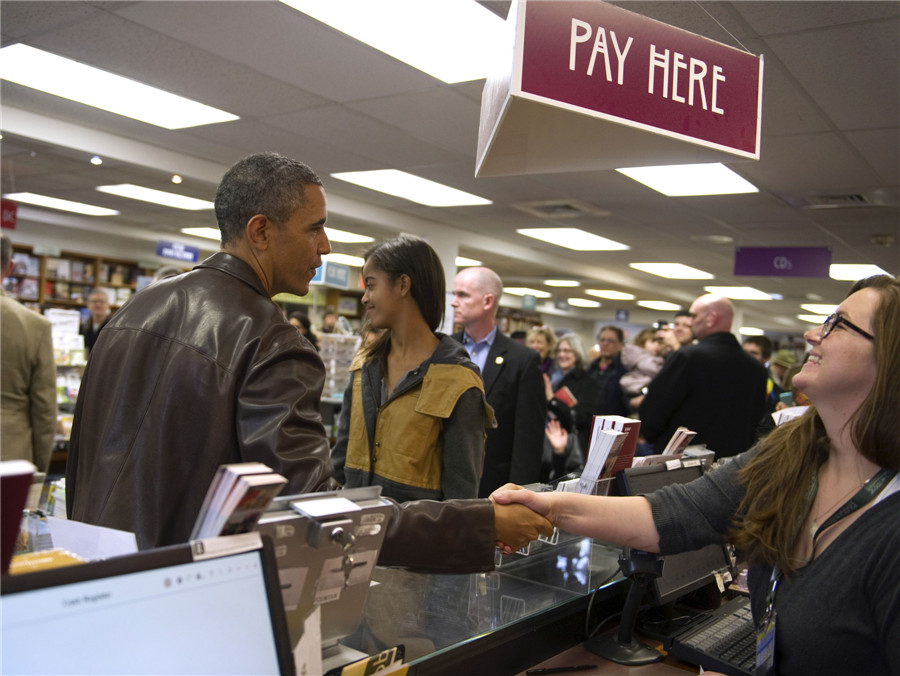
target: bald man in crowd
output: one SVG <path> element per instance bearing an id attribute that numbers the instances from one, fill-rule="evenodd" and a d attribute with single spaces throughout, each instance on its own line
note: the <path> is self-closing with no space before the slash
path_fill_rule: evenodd
<path id="1" fill-rule="evenodd" d="M 537 352 L 501 333 L 496 325 L 496 316 L 502 292 L 502 281 L 494 271 L 483 267 L 469 267 L 460 271 L 453 282 L 451 307 L 454 313 L 454 324 L 463 328 L 454 337 L 462 343 L 481 370 L 487 401 L 494 410 L 498 427 L 487 431 L 484 466 L 479 489 L 479 497 L 487 497 L 496 489 L 508 482 L 524 485 L 540 480 L 547 401 Z"/>
<path id="2" fill-rule="evenodd" d="M 729 299 L 713 295 L 705 295 L 696 299 L 690 307 L 691 329 L 697 343 L 685 346 L 673 353 L 650 384 L 639 411 L 642 435 L 660 454 L 679 425 L 698 432 L 693 443 L 703 443 L 719 457 L 733 456 L 748 449 L 754 441 L 755 430 L 763 414 L 765 401 L 767 374 L 764 366 L 745 352 L 731 330 L 734 309 Z"/>

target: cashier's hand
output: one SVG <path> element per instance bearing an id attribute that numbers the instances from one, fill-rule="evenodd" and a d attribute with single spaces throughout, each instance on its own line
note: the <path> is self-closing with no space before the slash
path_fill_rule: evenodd
<path id="1" fill-rule="evenodd" d="M 537 539 L 539 535 L 550 536 L 553 532 L 553 526 L 547 519 L 522 504 L 499 504 L 492 494 L 490 498 L 494 508 L 495 528 L 495 538 L 497 542 L 497 546 L 504 554 L 508 554 L 523 547 L 531 541 Z M 508 491 L 520 488 L 514 484 L 506 484 L 497 491 Z"/>

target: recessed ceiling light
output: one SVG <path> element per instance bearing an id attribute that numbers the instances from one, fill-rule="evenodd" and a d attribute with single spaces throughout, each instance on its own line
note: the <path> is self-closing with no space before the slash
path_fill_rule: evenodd
<path id="1" fill-rule="evenodd" d="M 218 228 L 206 227 L 186 227 L 188 228 L 183 228 L 179 231 L 185 234 L 208 239 L 219 241 L 221 240 L 221 232 Z"/>
<path id="2" fill-rule="evenodd" d="M 115 185 L 99 186 L 94 189 L 105 193 L 185 210 L 202 210 L 215 208 L 212 202 L 131 184 L 119 184 Z"/>
<path id="3" fill-rule="evenodd" d="M 821 304 L 811 303 L 809 304 L 801 304 L 801 308 L 817 315 L 828 316 L 837 311 L 839 305 L 829 304 Z"/>
<path id="4" fill-rule="evenodd" d="M 374 190 L 409 200 L 426 206 L 441 207 L 487 205 L 493 202 L 478 196 L 398 170 L 386 169 L 380 170 L 332 173 L 332 177 Z"/>
<path id="5" fill-rule="evenodd" d="M 545 291 L 524 287 L 503 287 L 503 292 L 512 295 L 522 296 L 529 295 L 544 299 L 553 297 L 552 295 Z"/>
<path id="6" fill-rule="evenodd" d="M 475 2 L 455 0 L 380 0 L 376 2 L 362 2 L 356 0 L 281 0 L 286 4 L 405 63 L 447 83 L 461 82 L 487 77 L 493 68 L 505 23 L 501 17 Z"/>
<path id="7" fill-rule="evenodd" d="M 101 207 L 47 196 L 28 192 L 22 192 L 18 193 L 10 193 L 3 196 L 17 202 L 50 208 L 65 211 L 95 216 L 108 216 L 120 214 L 118 211 Z"/>
<path id="8" fill-rule="evenodd" d="M 764 330 L 760 328 L 747 326 L 743 326 L 738 329 L 739 334 L 747 336 L 760 336 L 764 335 Z"/>
<path id="9" fill-rule="evenodd" d="M 768 294 L 751 287 L 733 286 L 705 286 L 704 289 L 709 293 L 737 300 L 772 300 L 772 297 Z"/>
<path id="10" fill-rule="evenodd" d="M 95 155 L 90 159 L 90 163 L 95 166 L 99 166 L 103 164 L 103 160 L 99 156 Z"/>
<path id="11" fill-rule="evenodd" d="M 338 253 L 329 253 L 321 257 L 323 261 L 342 264 L 354 267 L 363 267 L 365 260 L 361 257 Z"/>
<path id="12" fill-rule="evenodd" d="M 455 261 L 455 266 L 460 267 L 481 266 L 483 261 L 462 256 L 456 256 Z"/>
<path id="13" fill-rule="evenodd" d="M 690 279 L 694 280 L 707 279 L 711 279 L 715 276 L 695 268 L 678 263 L 630 263 L 629 267 L 651 274 L 670 279 Z"/>
<path id="14" fill-rule="evenodd" d="M 568 304 L 576 307 L 587 308 L 597 308 L 601 307 L 601 302 L 582 298 L 568 298 Z"/>
<path id="15" fill-rule="evenodd" d="M 675 311 L 681 309 L 681 306 L 670 302 L 657 300 L 638 300 L 637 305 L 650 309 L 662 311 Z"/>
<path id="16" fill-rule="evenodd" d="M 548 286 L 554 287 L 565 288 L 578 287 L 580 283 L 575 280 L 553 279 L 544 280 L 544 284 Z"/>
<path id="17" fill-rule="evenodd" d="M 602 251 L 629 250 L 629 246 L 585 231 L 578 228 L 528 228 L 524 229 L 517 229 L 517 233 L 558 246 L 578 251 Z"/>
<path id="18" fill-rule="evenodd" d="M 326 227 L 325 230 L 327 236 L 330 241 L 342 243 L 366 243 L 373 242 L 374 238 L 330 227 Z"/>
<path id="19" fill-rule="evenodd" d="M 173 184 L 181 184 L 183 179 L 180 175 L 176 174 L 174 174 L 170 179 Z"/>
<path id="20" fill-rule="evenodd" d="M 797 318 L 803 321 L 811 323 L 815 325 L 822 325 L 827 318 L 827 316 L 815 314 L 798 314 Z"/>
<path id="21" fill-rule="evenodd" d="M 758 192 L 757 188 L 730 169 L 719 163 L 695 164 L 624 168 L 615 170 L 667 196 L 694 196 L 753 193 Z"/>
<path id="22" fill-rule="evenodd" d="M 610 290 L 588 289 L 584 291 L 585 293 L 592 296 L 614 300 L 633 300 L 636 298 L 633 294 Z"/>
<path id="23" fill-rule="evenodd" d="M 876 265 L 864 264 L 831 264 L 829 274 L 832 279 L 842 281 L 855 281 L 876 275 L 889 274 L 884 270 Z"/>
<path id="24" fill-rule="evenodd" d="M 0 78 L 15 83 L 110 112 L 168 129 L 178 129 L 239 119 L 229 113 L 100 69 L 22 44 L 15 44 L 0 49 Z"/>

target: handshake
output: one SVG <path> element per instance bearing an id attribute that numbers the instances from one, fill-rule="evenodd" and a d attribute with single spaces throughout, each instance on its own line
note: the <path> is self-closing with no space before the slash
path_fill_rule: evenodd
<path id="1" fill-rule="evenodd" d="M 512 483 L 508 483 L 493 492 L 489 498 L 494 509 L 496 548 L 506 555 L 525 546 L 542 535 L 548 538 L 553 532 L 554 525 L 548 518 L 549 506 L 540 499 L 540 494 L 526 490 Z"/>

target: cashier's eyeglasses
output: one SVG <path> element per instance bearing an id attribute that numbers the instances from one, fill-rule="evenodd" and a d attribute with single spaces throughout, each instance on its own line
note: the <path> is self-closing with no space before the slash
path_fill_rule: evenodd
<path id="1" fill-rule="evenodd" d="M 841 314 L 836 312 L 828 317 L 823 323 L 821 337 L 823 339 L 830 335 L 832 331 L 840 325 L 844 325 L 870 341 L 874 341 L 874 336 L 846 319 Z"/>

